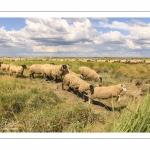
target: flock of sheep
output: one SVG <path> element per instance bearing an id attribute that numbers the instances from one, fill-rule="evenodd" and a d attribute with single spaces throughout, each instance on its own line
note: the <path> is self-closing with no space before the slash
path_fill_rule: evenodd
<path id="1" fill-rule="evenodd" d="M 97 86 L 95 87 L 91 84 L 86 81 L 86 79 L 89 79 L 94 80 L 97 82 L 102 82 L 102 77 L 94 70 L 88 67 L 84 66 L 79 67 L 79 74 L 76 73 L 70 70 L 72 66 L 68 65 L 56 65 L 52 63 L 53 64 L 34 64 L 29 67 L 29 77 L 31 78 L 35 78 L 34 75 L 35 74 L 40 74 L 42 75 L 44 79 L 49 80 L 51 77 L 56 82 L 58 81 L 58 77 L 61 77 L 62 89 L 63 91 L 64 89 L 64 85 L 66 88 L 67 86 L 69 90 L 77 91 L 78 95 L 79 93 L 83 95 L 83 98 L 85 101 L 84 96 L 85 94 L 88 95 L 88 99 L 89 105 L 93 99 L 107 99 L 113 97 L 117 97 L 117 100 L 120 101 L 120 94 L 122 91 L 126 91 L 126 89 L 125 85 L 120 84 L 111 86 L 103 87 L 105 86 Z M 2 71 L 6 71 L 9 72 L 10 77 L 14 72 L 16 75 L 17 78 L 19 74 L 22 76 L 23 76 L 24 69 L 27 69 L 26 65 L 17 66 L 12 64 L 5 64 L 2 62 L 0 62 L 0 67 Z"/>

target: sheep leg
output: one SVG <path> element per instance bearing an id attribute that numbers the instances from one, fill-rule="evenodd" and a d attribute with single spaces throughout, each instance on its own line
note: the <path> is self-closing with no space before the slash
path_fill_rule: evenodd
<path id="1" fill-rule="evenodd" d="M 64 90 L 64 84 L 62 82 L 62 90 Z"/>
<path id="2" fill-rule="evenodd" d="M 45 80 L 46 78 L 46 74 L 44 72 L 43 77 Z"/>
<path id="3" fill-rule="evenodd" d="M 90 105 L 91 102 L 91 98 L 89 96 L 88 100 L 89 99 L 88 101 Z"/>
<path id="4" fill-rule="evenodd" d="M 115 101 L 120 101 L 120 95 L 118 95 L 118 99 Z"/>
<path id="5" fill-rule="evenodd" d="M 49 80 L 49 76 L 44 75 L 46 76 L 44 76 L 45 81 L 48 81 Z"/>
<path id="6" fill-rule="evenodd" d="M 83 98 L 84 102 L 86 102 L 84 93 L 81 94 L 83 94 Z"/>
<path id="7" fill-rule="evenodd" d="M 10 72 L 10 76 L 14 75 L 13 74 L 13 72 Z"/>
<path id="8" fill-rule="evenodd" d="M 55 82 L 57 83 L 57 75 L 55 78 Z"/>
<path id="9" fill-rule="evenodd" d="M 79 91 L 78 90 L 74 90 L 78 93 L 76 93 L 77 98 L 79 98 Z"/>
<path id="10" fill-rule="evenodd" d="M 30 80 L 32 76 L 34 78 L 35 78 L 34 75 L 34 73 L 31 73 L 30 76 Z"/>

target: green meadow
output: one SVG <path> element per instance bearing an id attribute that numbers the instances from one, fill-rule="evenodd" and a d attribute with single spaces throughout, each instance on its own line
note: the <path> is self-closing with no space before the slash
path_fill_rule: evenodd
<path id="1" fill-rule="evenodd" d="M 49 58 L 45 59 L 40 58 L 28 59 L 14 61 L 6 60 L 0 60 L 3 63 L 20 65 L 24 64 L 28 67 L 24 71 L 24 77 L 20 77 L 16 78 L 15 75 L 9 77 L 9 72 L 7 72 L 0 70 L 0 132 L 150 132 L 150 117 L 149 115 L 150 109 L 149 105 L 150 101 L 149 89 L 150 79 L 150 64 L 141 63 L 137 64 L 127 64 L 116 62 L 112 63 L 106 62 L 100 62 L 92 61 L 94 62 L 71 61 L 68 59 L 61 60 L 57 59 L 57 60 Z M 81 97 L 77 97 L 75 93 L 61 89 L 61 82 L 56 83 L 51 81 L 45 81 L 41 75 L 35 75 L 35 79 L 29 79 L 29 67 L 33 64 L 44 64 L 44 63 L 67 64 L 73 65 L 72 66 L 71 70 L 79 74 L 78 68 L 81 66 L 87 66 L 97 71 L 102 76 L 103 80 L 100 86 L 107 86 L 121 83 L 126 85 L 127 91 L 121 95 L 121 101 L 117 102 L 112 98 L 105 100 L 94 100 L 94 103 L 89 105 L 88 102 L 84 102 Z M 87 82 L 91 83 L 95 86 L 99 86 L 97 82 L 89 80 Z"/>

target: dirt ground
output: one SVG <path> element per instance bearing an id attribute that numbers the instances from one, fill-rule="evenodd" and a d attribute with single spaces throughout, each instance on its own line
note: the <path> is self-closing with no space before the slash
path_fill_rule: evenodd
<path id="1" fill-rule="evenodd" d="M 113 109 L 114 110 L 118 112 L 119 112 L 124 109 L 128 109 L 129 111 L 135 109 L 139 101 L 140 100 L 144 99 L 145 93 L 147 93 L 149 89 L 149 84 L 146 83 L 146 81 L 142 81 L 142 84 L 140 84 L 139 79 L 131 79 L 133 80 L 127 79 L 129 80 L 124 81 L 124 83 L 127 89 L 127 91 L 121 93 L 121 99 L 119 102 L 115 100 L 117 99 L 115 98 L 114 97 L 112 102 L 112 98 L 104 100 L 93 100 L 93 102 L 92 104 L 88 104 L 88 98 L 86 95 L 85 100 L 86 100 L 85 102 L 81 94 L 79 97 L 78 97 L 75 92 L 71 91 L 68 91 L 66 86 L 66 90 L 62 90 L 62 87 L 61 82 L 56 83 L 54 82 L 48 81 L 43 81 L 43 85 L 44 83 L 46 87 L 52 89 L 55 93 L 57 95 L 63 100 L 67 102 L 67 103 L 71 103 L 71 104 L 79 102 L 83 102 L 84 105 L 88 105 L 90 107 L 96 112 L 100 112 L 108 115 L 112 114 Z M 144 93 L 143 91 L 143 95 L 141 94 L 142 92 L 142 88 L 145 87 L 146 87 Z M 147 87 L 145 86 L 148 85 Z M 113 106 L 115 107 L 112 107 Z"/>

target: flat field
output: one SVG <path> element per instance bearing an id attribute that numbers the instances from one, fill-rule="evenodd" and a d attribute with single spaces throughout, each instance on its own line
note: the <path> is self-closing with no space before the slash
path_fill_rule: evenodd
<path id="1" fill-rule="evenodd" d="M 150 88 L 150 64 L 148 63 L 149 59 L 139 59 L 143 62 L 134 63 L 134 61 L 126 63 L 113 60 L 124 60 L 118 58 L 112 59 L 107 62 L 105 58 L 101 59 L 95 58 L 91 59 L 67 58 L 17 58 L 1 58 L 0 61 L 7 64 L 13 64 L 20 65 L 24 64 L 28 67 L 24 71 L 24 77 L 20 77 L 16 78 L 15 75 L 9 77 L 9 72 L 0 70 L 0 132 L 150 132 L 150 116 L 149 114 L 150 110 L 150 100 L 149 92 Z M 121 101 L 117 101 L 113 98 L 102 100 L 94 100 L 92 104 L 89 105 L 87 101 L 85 103 L 82 97 L 78 97 L 73 91 L 62 90 L 61 85 L 61 80 L 57 83 L 50 80 L 46 82 L 41 75 L 35 75 L 35 79 L 30 79 L 29 74 L 29 67 L 33 64 L 44 64 L 44 63 L 67 64 L 73 65 L 72 66 L 71 70 L 79 74 L 78 68 L 81 66 L 87 66 L 95 70 L 102 76 L 103 80 L 101 84 L 91 80 L 87 80 L 87 82 L 91 83 L 95 86 L 105 86 L 114 85 L 120 83 L 126 85 L 127 91 L 121 93 Z"/>

